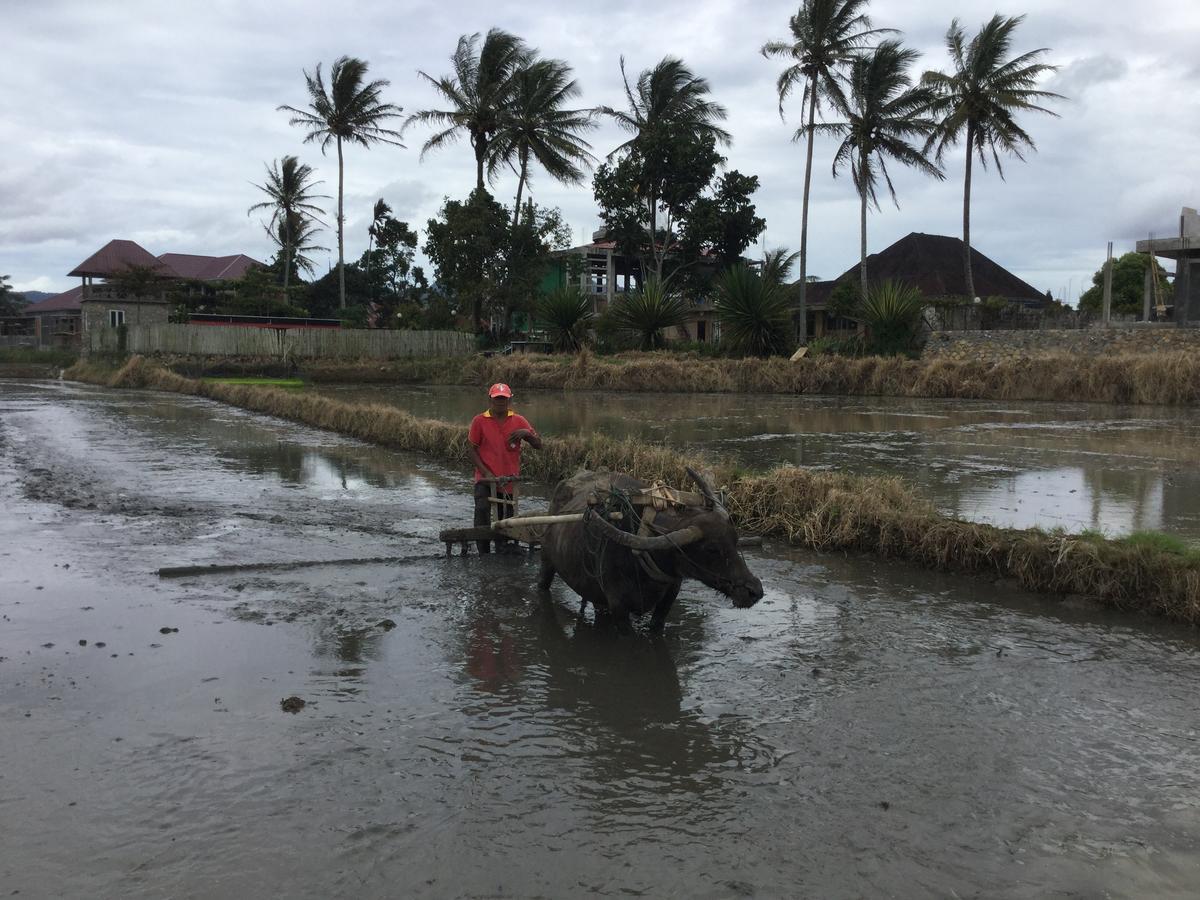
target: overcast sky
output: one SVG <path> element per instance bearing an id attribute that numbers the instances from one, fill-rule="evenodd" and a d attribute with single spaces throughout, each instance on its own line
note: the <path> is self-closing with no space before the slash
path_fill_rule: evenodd
<path id="1" fill-rule="evenodd" d="M 63 291 L 76 283 L 65 274 L 111 238 L 133 239 L 151 251 L 271 256 L 269 241 L 245 209 L 258 200 L 265 162 L 293 153 L 316 169 L 327 193 L 336 194 L 336 157 L 324 157 L 275 107 L 306 104 L 302 70 L 345 54 L 368 60 L 371 76 L 391 80 L 385 97 L 408 112 L 438 105 L 416 70 L 443 75 L 458 35 L 499 26 L 574 66 L 587 106 L 622 102 L 618 55 L 635 73 L 669 54 L 680 56 L 712 85 L 714 98 L 730 110 L 728 166 L 760 177 L 757 207 L 768 223 L 765 245 L 798 248 L 804 155 L 790 140 L 799 116 L 794 104 L 781 124 L 773 85 L 782 63 L 758 55 L 764 41 L 784 38 L 796 2 L 716 0 L 568 4 L 560 2 L 373 2 L 194 0 L 0 0 L 7 56 L 0 106 L 0 267 L 18 289 Z M 876 24 L 898 28 L 922 56 L 919 68 L 944 68 L 943 36 L 953 12 L 972 33 L 995 12 L 1028 16 L 1015 35 L 1018 52 L 1048 46 L 1046 60 L 1061 67 L 1045 86 L 1071 98 L 1057 106 L 1061 119 L 1029 114 L 1023 121 L 1040 151 L 1006 166 L 1007 181 L 976 168 L 971 235 L 976 248 L 1043 290 L 1075 297 L 1101 262 L 1108 239 L 1122 252 L 1149 233 L 1172 234 L 1182 205 L 1200 206 L 1200 91 L 1200 4 L 1189 0 L 1091 0 L 1024 0 L 1024 6 L 997 7 L 993 1 L 876 0 L 869 9 Z M 418 160 L 425 133 L 413 128 L 406 137 L 407 147 L 349 148 L 346 161 L 347 260 L 362 254 L 372 203 L 380 196 L 421 233 L 444 197 L 463 198 L 473 185 L 474 161 L 466 142 Z M 961 235 L 962 153 L 957 152 L 942 183 L 901 172 L 897 181 L 900 210 L 888 203 L 868 220 L 869 249 L 876 252 L 911 231 Z M 848 177 L 830 178 L 832 143 L 817 143 L 814 170 L 809 272 L 828 279 L 858 259 L 858 201 Z M 535 201 L 560 207 L 576 236 L 589 235 L 598 223 L 590 186 L 563 187 L 535 174 Z M 622 140 L 607 124 L 592 135 L 599 156 Z M 514 175 L 493 186 L 498 199 L 512 203 Z"/>

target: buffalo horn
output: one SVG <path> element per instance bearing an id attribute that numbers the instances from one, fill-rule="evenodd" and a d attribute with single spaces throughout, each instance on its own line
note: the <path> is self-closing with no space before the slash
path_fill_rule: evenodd
<path id="1" fill-rule="evenodd" d="M 712 509 L 721 504 L 712 488 L 704 477 L 695 470 L 690 467 L 686 467 L 686 471 L 690 478 L 697 486 L 705 499 L 707 508 Z"/>
<path id="2" fill-rule="evenodd" d="M 589 510 L 585 514 L 585 522 L 592 523 L 603 533 L 608 540 L 631 549 L 643 551 L 657 551 L 681 547 L 698 541 L 704 536 L 699 526 L 690 526 L 659 536 L 644 536 L 622 531 Z"/>

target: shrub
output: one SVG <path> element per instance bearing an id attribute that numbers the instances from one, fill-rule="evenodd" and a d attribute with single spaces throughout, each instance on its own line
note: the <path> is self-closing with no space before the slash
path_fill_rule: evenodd
<path id="1" fill-rule="evenodd" d="M 722 324 L 722 342 L 734 354 L 763 357 L 785 353 L 790 347 L 790 305 L 787 293 L 776 279 L 761 277 L 744 264 L 738 264 L 729 268 L 718 277 L 717 286 L 716 313 Z"/>
<path id="2" fill-rule="evenodd" d="M 639 348 L 644 350 L 662 349 L 667 344 L 663 332 L 667 329 L 683 325 L 686 320 L 688 309 L 685 301 L 658 279 L 648 278 L 640 291 L 613 302 L 611 313 L 611 320 L 615 328 L 637 334 Z"/>
<path id="3" fill-rule="evenodd" d="M 870 286 L 861 306 L 861 318 L 868 326 L 870 337 L 869 341 L 872 352 L 886 356 L 891 356 L 911 353 L 915 349 L 920 330 L 925 301 L 919 290 L 900 282 L 886 280 Z"/>
<path id="4" fill-rule="evenodd" d="M 582 347 L 593 318 L 590 300 L 578 287 L 558 287 L 552 292 L 539 298 L 535 307 L 535 316 L 546 328 L 556 349 L 568 352 L 578 351 Z"/>

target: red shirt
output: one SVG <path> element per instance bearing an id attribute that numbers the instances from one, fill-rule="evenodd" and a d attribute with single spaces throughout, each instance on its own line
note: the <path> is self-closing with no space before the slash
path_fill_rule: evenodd
<path id="1" fill-rule="evenodd" d="M 517 476 L 520 471 L 521 440 L 511 441 L 508 436 L 516 429 L 535 430 L 524 417 L 510 410 L 503 420 L 494 418 L 489 410 L 474 417 L 469 428 L 468 440 L 477 448 L 480 457 L 496 476 Z M 474 481 L 479 482 L 485 475 L 476 467 Z"/>

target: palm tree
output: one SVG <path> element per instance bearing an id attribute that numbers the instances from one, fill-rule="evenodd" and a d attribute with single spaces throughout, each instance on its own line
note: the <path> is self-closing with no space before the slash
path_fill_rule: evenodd
<path id="1" fill-rule="evenodd" d="M 894 202 L 899 205 L 887 165 L 888 158 L 940 179 L 945 178 L 941 170 L 927 159 L 925 153 L 908 142 L 909 138 L 927 136 L 936 124 L 922 115 L 931 102 L 931 93 L 927 87 L 913 86 L 907 70 L 919 55 L 915 50 L 902 48 L 898 41 L 888 40 L 853 61 L 849 77 L 850 94 L 846 106 L 847 122 L 818 125 L 818 130 L 845 135 L 832 161 L 835 178 L 843 164 L 849 163 L 854 184 L 860 196 L 861 288 L 865 297 L 867 288 L 867 215 L 868 201 L 878 209 L 877 184 L 881 175 Z"/>
<path id="2" fill-rule="evenodd" d="M 857 54 L 865 50 L 873 37 L 887 33 L 894 33 L 894 29 L 872 28 L 870 18 L 863 12 L 868 0 L 803 0 L 799 9 L 788 21 L 792 40 L 769 42 L 760 49 L 765 57 L 779 56 L 793 61 L 776 80 L 781 118 L 784 102 L 797 85 L 803 84 L 801 125 L 792 139 L 798 141 L 804 134 L 807 144 L 802 209 L 801 235 L 799 252 L 800 272 L 798 294 L 799 344 L 807 343 L 807 310 L 806 306 L 808 217 L 816 119 L 818 111 L 826 101 L 839 110 L 845 106 L 843 86 L 846 71 Z"/>
<path id="3" fill-rule="evenodd" d="M 728 145 L 732 142 L 730 134 L 717 124 L 727 117 L 727 109 L 709 99 L 710 87 L 706 79 L 697 76 L 679 59 L 665 56 L 654 68 L 641 71 L 634 88 L 629 85 L 623 56 L 620 65 L 628 107 L 622 111 L 603 105 L 597 111 L 614 119 L 618 126 L 633 135 L 608 155 L 610 159 L 623 154 L 635 154 L 644 148 L 679 137 L 710 140 L 715 144 Z M 640 189 L 647 207 L 649 241 L 654 251 L 656 275 L 661 281 L 663 260 L 669 247 L 670 235 L 660 242 L 657 235 L 657 215 L 662 183 L 650 178 Z"/>
<path id="4" fill-rule="evenodd" d="M 436 79 L 422 71 L 418 72 L 450 106 L 446 109 L 427 109 L 413 114 L 405 121 L 405 130 L 414 123 L 427 124 L 442 128 L 425 141 L 421 156 L 454 142 L 464 134 L 468 136 L 476 158 L 477 179 L 476 190 L 484 190 L 485 167 L 490 179 L 499 163 L 490 149 L 509 106 L 514 85 L 512 77 L 528 63 L 530 52 L 521 39 L 498 28 L 489 30 L 480 47 L 480 34 L 462 35 L 451 58 L 453 74 Z"/>
<path id="5" fill-rule="evenodd" d="M 290 226 L 296 216 L 316 218 L 323 210 L 312 201 L 319 199 L 330 199 L 325 195 L 318 195 L 312 192 L 319 181 L 312 181 L 313 171 L 310 166 L 300 163 L 296 157 L 288 155 L 267 167 L 268 177 L 265 184 L 256 186 L 268 196 L 268 200 L 252 205 L 248 210 L 248 215 L 261 210 L 270 210 L 271 214 L 267 229 L 269 235 L 280 234 L 282 238 L 281 250 L 284 262 L 283 277 L 284 292 L 288 289 L 293 241 L 290 235 Z"/>
<path id="6" fill-rule="evenodd" d="M 580 133 L 596 126 L 592 109 L 564 109 L 567 102 L 580 94 L 580 88 L 571 75 L 571 67 L 561 60 L 532 60 L 514 73 L 511 101 L 503 116 L 490 151 L 495 159 L 517 169 L 519 177 L 512 225 L 517 225 L 524 187 L 530 181 L 529 168 L 531 157 L 553 178 L 568 185 L 583 182 L 585 166 L 589 168 L 594 159 L 589 152 L 591 146 Z"/>
<path id="7" fill-rule="evenodd" d="M 1039 77 L 1058 68 L 1036 61 L 1049 48 L 1040 48 L 1009 59 L 1013 33 L 1024 17 L 1003 17 L 997 13 L 967 44 L 965 33 L 956 18 L 945 34 L 953 68 L 951 74 L 928 70 L 921 81 L 936 94 L 931 113 L 940 120 L 937 129 L 927 141 L 926 150 L 936 147 L 936 159 L 940 163 L 947 148 L 965 138 L 966 155 L 963 208 L 963 245 L 966 285 L 969 299 L 975 297 L 970 244 L 970 204 L 972 177 L 972 154 L 977 154 L 981 165 L 986 169 L 989 150 L 1002 180 L 1004 176 L 999 151 L 1011 153 L 1024 162 L 1022 149 L 1037 150 L 1033 140 L 1015 121 L 1014 115 L 1022 110 L 1058 115 L 1038 104 L 1041 100 L 1064 99 L 1060 94 L 1034 89 Z"/>
<path id="8" fill-rule="evenodd" d="M 285 291 L 288 276 L 287 267 L 313 275 L 316 270 L 315 263 L 308 254 L 317 251 L 327 252 L 328 248 L 315 244 L 314 237 L 320 229 L 318 220 L 299 212 L 294 212 L 285 220 L 281 218 L 274 226 L 265 226 L 268 235 L 282 254 L 286 253 L 285 264 Z"/>
<path id="9" fill-rule="evenodd" d="M 337 213 L 339 300 L 340 308 L 345 309 L 344 244 L 344 183 L 343 142 L 355 143 L 368 148 L 377 142 L 401 146 L 399 132 L 385 127 L 384 123 L 401 115 L 402 108 L 382 101 L 382 91 L 390 82 L 381 79 L 363 83 L 369 65 L 361 59 L 343 56 L 335 61 L 330 71 L 330 83 L 327 91 L 319 62 L 312 76 L 305 70 L 304 75 L 309 96 L 309 109 L 303 110 L 284 105 L 277 108 L 292 114 L 289 124 L 307 128 L 305 142 L 318 142 L 324 155 L 331 142 L 336 145 L 338 160 L 338 208 Z"/>
<path id="10" fill-rule="evenodd" d="M 373 300 L 373 287 L 370 277 L 370 271 L 374 241 L 379 235 L 384 224 L 390 216 L 392 209 L 381 197 L 375 202 L 372 215 L 372 222 L 368 229 L 368 247 L 366 272 L 368 285 L 369 299 Z"/>

